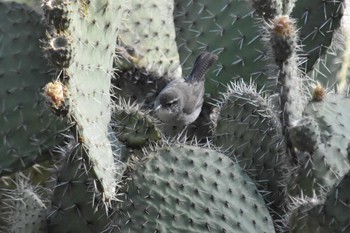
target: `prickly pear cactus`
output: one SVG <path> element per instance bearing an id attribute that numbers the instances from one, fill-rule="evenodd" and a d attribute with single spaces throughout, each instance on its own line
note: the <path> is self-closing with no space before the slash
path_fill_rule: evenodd
<path id="1" fill-rule="evenodd" d="M 16 181 L 18 186 L 13 190 L 7 190 L 3 193 L 4 194 L 0 203 L 8 215 L 2 217 L 6 220 L 0 228 L 0 231 L 4 232 L 19 233 L 33 232 L 42 233 L 46 233 L 47 231 L 46 217 L 49 212 L 48 210 L 49 202 L 44 196 L 45 191 L 44 191 L 39 187 L 33 187 L 26 181 L 23 178 L 17 177 Z"/>
<path id="2" fill-rule="evenodd" d="M 285 150 L 284 140 L 280 121 L 278 117 L 274 112 L 270 102 L 256 91 L 256 87 L 241 82 L 231 87 L 229 93 L 226 94 L 222 102 L 218 105 L 220 108 L 220 114 L 218 118 L 214 141 L 216 145 L 227 150 L 227 154 L 243 168 L 253 179 L 260 190 L 268 190 L 269 192 L 264 196 L 266 201 L 276 212 L 286 205 L 286 191 L 285 189 L 289 174 L 288 170 L 289 164 L 287 154 Z"/>
<path id="3" fill-rule="evenodd" d="M 41 94 L 43 86 L 51 79 L 49 73 L 50 69 L 40 50 L 40 39 L 44 36 L 45 26 L 41 23 L 39 15 L 28 7 L 20 4 L 8 2 L 0 2 L 0 30 L 2 35 L 0 39 L 0 96 L 1 102 L 0 133 L 1 137 L 0 148 L 0 175 L 8 174 L 23 169 L 36 163 L 42 161 L 49 159 L 52 154 L 52 147 L 59 144 L 62 140 L 59 134 L 65 127 L 58 117 L 51 114 L 45 103 L 45 99 Z"/>
<path id="4" fill-rule="evenodd" d="M 156 97 L 169 81 L 176 78 L 182 78 L 182 70 L 180 64 L 179 56 L 175 39 L 175 31 L 173 18 L 174 2 L 166 0 L 154 1 L 140 0 L 131 1 L 128 19 L 118 35 L 116 52 L 117 56 L 115 59 L 116 79 L 112 80 L 114 88 L 113 92 L 115 96 L 121 96 L 121 98 L 142 104 L 152 105 Z"/>
<path id="5" fill-rule="evenodd" d="M 349 222 L 350 218 L 348 205 L 350 198 L 348 190 L 350 183 L 350 174 L 348 173 L 343 177 L 339 183 L 335 185 L 329 193 L 328 193 L 324 202 L 312 200 L 302 200 L 299 206 L 292 210 L 292 214 L 288 216 L 289 232 L 294 233 L 308 233 L 315 232 L 315 228 L 319 233 L 338 232 L 349 232 Z"/>
<path id="6" fill-rule="evenodd" d="M 261 40 L 260 29 L 250 1 L 203 1 L 175 0 L 174 18 L 177 31 L 176 41 L 179 49 L 181 63 L 185 63 L 183 71 L 186 74 L 190 72 L 190 68 L 199 52 L 203 50 L 211 51 L 219 56 L 219 63 L 208 76 L 206 82 L 206 97 L 218 98 L 220 93 L 226 91 L 226 85 L 233 81 L 241 78 L 247 81 L 255 80 L 259 87 L 265 86 L 266 74 L 267 70 L 265 58 L 265 52 Z"/>
<path id="7" fill-rule="evenodd" d="M 29 9 L 29 5 L 0 2 L 0 94 L 1 99 L 0 118 L 0 232 L 78 232 L 243 232 L 247 233 L 266 232 L 348 232 L 348 180 L 350 152 L 348 94 L 338 90 L 347 90 L 346 83 L 334 93 L 320 84 L 335 83 L 335 74 L 341 67 L 343 74 L 348 62 L 345 57 L 342 64 L 329 68 L 329 63 L 324 63 L 325 72 L 318 69 L 328 53 L 340 58 L 336 39 L 343 13 L 345 1 L 261 0 L 198 1 L 182 0 L 167 1 L 57 0 L 45 0 L 42 5 L 43 20 Z M 196 57 L 205 50 L 218 55 L 218 62 L 206 78 L 206 90 L 202 112 L 194 123 L 182 127 L 161 123 L 154 113 L 154 100 L 167 84 L 174 79 L 183 78 Z M 49 175 L 55 184 L 38 183 L 45 190 L 44 196 L 37 192 L 38 188 L 27 186 L 20 193 L 11 183 L 18 176 L 33 184 Z M 57 118 L 48 109 L 71 124 L 60 128 Z M 60 129 L 64 130 L 65 147 L 56 139 Z M 55 147 L 61 162 L 46 155 Z M 40 175 L 38 166 L 46 167 L 45 174 Z M 13 200 L 5 209 L 6 200 Z M 47 107 L 41 104 L 46 97 Z M 28 175 L 35 170 L 36 177 Z"/>
<path id="8" fill-rule="evenodd" d="M 274 232 L 272 221 L 262 198 L 256 189 L 254 184 L 238 165 L 223 155 L 213 150 L 190 146 L 178 146 L 157 148 L 135 167 L 135 173 L 130 176 L 130 180 L 124 186 L 124 198 L 120 205 L 119 214 L 115 217 L 121 232 L 143 232 L 147 233 L 156 232 L 264 232 Z"/>
<path id="9" fill-rule="evenodd" d="M 116 107 L 113 114 L 114 130 L 116 132 L 116 136 L 120 141 L 126 145 L 131 148 L 139 148 L 148 144 L 148 143 L 160 141 L 161 137 L 161 133 L 155 123 L 155 120 L 149 115 L 147 111 L 143 111 L 140 107 L 135 104 L 131 105 L 130 103 L 121 101 Z"/>
<path id="10" fill-rule="evenodd" d="M 298 26 L 300 29 L 300 40 L 303 50 L 307 56 L 304 63 L 305 64 L 300 67 L 306 72 L 310 71 L 319 57 L 323 54 L 326 53 L 328 48 L 331 44 L 335 30 L 339 28 L 344 8 L 344 0 L 326 2 L 321 0 L 309 1 L 299 1 L 301 0 L 295 2 L 295 6 L 290 16 L 298 20 Z"/>
<path id="11" fill-rule="evenodd" d="M 52 23 L 52 30 L 47 42 L 46 53 L 50 60 L 62 70 L 63 80 L 67 90 L 66 99 L 71 120 L 75 123 L 78 136 L 78 141 L 82 141 L 92 167 L 106 200 L 114 199 L 117 184 L 122 174 L 122 168 L 115 166 L 114 155 L 118 157 L 112 150 L 111 143 L 108 138 L 108 126 L 111 120 L 112 108 L 110 93 L 111 85 L 111 80 L 113 76 L 113 64 L 115 44 L 117 33 L 121 26 L 125 11 L 126 4 L 121 4 L 114 1 L 104 1 L 73 1 L 69 2 L 47 1 L 44 8 L 47 16 L 47 21 Z"/>
<path id="12" fill-rule="evenodd" d="M 95 192 L 93 180 L 87 173 L 82 156 L 85 152 L 81 144 L 70 142 L 72 143 L 66 147 L 67 152 L 65 156 L 61 161 L 61 165 L 54 190 L 53 191 L 50 212 L 47 223 L 48 227 L 48 232 L 58 233 L 65 232 L 104 232 L 110 228 L 110 221 L 107 213 L 102 203 L 100 203 L 98 196 Z"/>
<path id="13" fill-rule="evenodd" d="M 301 151 L 306 152 L 300 159 L 301 165 L 300 171 L 303 171 L 302 179 L 294 183 L 298 186 L 293 188 L 301 189 L 305 195 L 311 197 L 314 193 L 326 188 L 330 189 L 333 185 L 339 181 L 339 177 L 343 177 L 350 169 L 349 145 L 350 139 L 350 130 L 347 123 L 350 119 L 349 112 L 342 107 L 349 104 L 350 99 L 346 96 L 328 93 L 324 97 L 321 101 L 312 101 L 305 107 L 304 118 L 291 128 L 291 139 L 294 145 Z M 304 180 L 310 180 L 305 185 Z M 311 191 L 310 187 L 315 187 Z M 309 144 L 301 143 L 302 141 Z"/>
<path id="14" fill-rule="evenodd" d="M 14 2 L 18 3 L 22 5 L 26 5 L 37 12 L 37 13 L 42 14 L 43 12 L 43 11 L 41 7 L 42 1 L 40 0 L 2 0 L 2 2 Z"/>
<path id="15" fill-rule="evenodd" d="M 116 59 L 117 68 L 121 69 L 125 69 L 126 63 L 131 63 L 131 65 L 140 68 L 145 68 L 148 72 L 152 72 L 158 76 L 163 76 L 166 74 L 174 78 L 181 78 L 181 68 L 179 62 L 179 56 L 177 50 L 175 39 L 174 21 L 172 16 L 174 8 L 174 2 L 166 0 L 151 1 L 143 0 L 135 0 L 130 3 L 129 9 L 130 13 L 129 18 L 125 23 L 124 27 L 120 32 L 118 36 L 118 41 L 117 54 L 121 56 L 121 59 Z"/>

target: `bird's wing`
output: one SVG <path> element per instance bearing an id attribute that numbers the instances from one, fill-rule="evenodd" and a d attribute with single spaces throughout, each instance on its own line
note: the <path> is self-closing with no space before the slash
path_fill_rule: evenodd
<path id="1" fill-rule="evenodd" d="M 204 86 L 204 81 L 200 81 L 202 82 L 198 82 L 191 84 L 187 85 L 185 91 L 186 89 L 186 94 L 185 104 L 183 110 L 184 113 L 186 114 L 190 114 L 198 108 L 203 104 Z"/>

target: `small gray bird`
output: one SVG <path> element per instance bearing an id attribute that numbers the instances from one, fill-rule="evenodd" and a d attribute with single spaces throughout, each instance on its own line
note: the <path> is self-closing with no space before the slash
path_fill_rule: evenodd
<path id="1" fill-rule="evenodd" d="M 216 55 L 208 52 L 203 52 L 198 57 L 195 62 L 192 70 L 189 76 L 184 79 L 176 79 L 170 82 L 159 94 L 156 99 L 154 108 L 157 115 L 160 120 L 170 125 L 176 125 L 181 126 L 190 124 L 197 119 L 201 111 L 203 103 L 205 75 L 210 67 L 218 58 Z"/>

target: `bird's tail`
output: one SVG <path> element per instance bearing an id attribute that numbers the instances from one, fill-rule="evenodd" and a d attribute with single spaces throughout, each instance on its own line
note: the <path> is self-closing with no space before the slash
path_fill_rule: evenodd
<path id="1" fill-rule="evenodd" d="M 218 56 L 212 53 L 208 52 L 202 52 L 198 57 L 195 62 L 192 70 L 190 74 L 187 79 L 189 81 L 200 81 L 204 80 L 205 76 L 205 75 L 210 67 L 218 58 Z"/>

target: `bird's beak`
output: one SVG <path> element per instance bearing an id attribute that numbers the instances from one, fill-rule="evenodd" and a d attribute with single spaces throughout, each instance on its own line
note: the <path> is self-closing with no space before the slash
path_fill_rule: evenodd
<path id="1" fill-rule="evenodd" d="M 155 111 L 159 110 L 162 106 L 163 105 L 158 105 L 155 109 Z"/>

